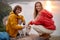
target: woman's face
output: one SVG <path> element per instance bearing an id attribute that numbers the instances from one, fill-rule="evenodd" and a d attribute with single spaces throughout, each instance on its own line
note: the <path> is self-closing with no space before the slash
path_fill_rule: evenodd
<path id="1" fill-rule="evenodd" d="M 17 14 L 21 13 L 21 9 L 19 8 L 16 9 L 16 14 Z"/>
<path id="2" fill-rule="evenodd" d="M 42 8 L 42 7 L 40 3 L 37 3 L 35 6 L 36 10 L 39 12 Z"/>

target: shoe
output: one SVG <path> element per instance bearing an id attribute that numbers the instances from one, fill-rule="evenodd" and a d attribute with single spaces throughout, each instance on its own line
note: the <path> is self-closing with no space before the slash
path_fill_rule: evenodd
<path id="1" fill-rule="evenodd" d="M 49 38 L 48 38 L 44 40 L 49 40 Z"/>
<path id="2" fill-rule="evenodd" d="M 45 33 L 39 36 L 45 39 L 52 37 L 49 35 L 51 34 L 47 34 Z"/>
<path id="3" fill-rule="evenodd" d="M 10 40 L 18 40 L 15 38 L 10 38 Z"/>

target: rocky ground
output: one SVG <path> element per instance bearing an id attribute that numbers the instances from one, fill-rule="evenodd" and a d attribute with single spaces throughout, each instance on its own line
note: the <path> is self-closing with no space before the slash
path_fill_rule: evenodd
<path id="1" fill-rule="evenodd" d="M 43 39 L 36 35 L 33 35 L 32 33 L 32 35 L 21 38 L 17 39 L 20 40 L 43 40 Z M 50 40 L 60 40 L 60 36 L 51 36 Z"/>

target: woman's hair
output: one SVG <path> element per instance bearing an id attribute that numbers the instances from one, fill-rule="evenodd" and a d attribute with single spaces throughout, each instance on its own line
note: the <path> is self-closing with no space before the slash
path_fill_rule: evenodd
<path id="1" fill-rule="evenodd" d="M 38 13 L 38 11 L 36 9 L 36 4 L 39 3 L 41 7 L 41 9 L 42 7 L 43 9 L 42 4 L 41 2 L 37 2 L 35 3 L 34 12 L 34 17 L 35 19 Z"/>
<path id="2" fill-rule="evenodd" d="M 19 10 L 22 11 L 22 7 L 18 5 L 17 4 L 13 10 L 13 11 L 16 15 L 15 11 L 16 13 L 17 8 L 21 9 Z"/>

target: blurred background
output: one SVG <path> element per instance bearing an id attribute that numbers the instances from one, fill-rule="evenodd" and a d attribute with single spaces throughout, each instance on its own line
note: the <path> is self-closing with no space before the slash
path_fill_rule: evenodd
<path id="1" fill-rule="evenodd" d="M 52 0 L 54 1 L 50 0 L 0 0 L 0 31 L 5 31 L 5 27 L 4 27 L 6 23 L 5 22 L 7 19 L 6 18 L 9 14 L 10 11 L 13 10 L 16 5 L 18 5 L 22 6 L 22 15 L 24 15 L 26 22 L 26 24 L 31 20 L 33 19 L 34 7 L 35 2 L 40 1 L 45 9 L 51 12 L 54 17 L 53 19 L 55 22 L 56 27 L 56 31 L 54 31 L 54 33 L 52 35 L 60 36 L 60 1 L 58 0 Z M 34 34 L 38 34 L 35 30 L 31 29 L 30 35 L 31 33 Z M 5 19 L 6 19 L 6 20 L 5 21 Z"/>

